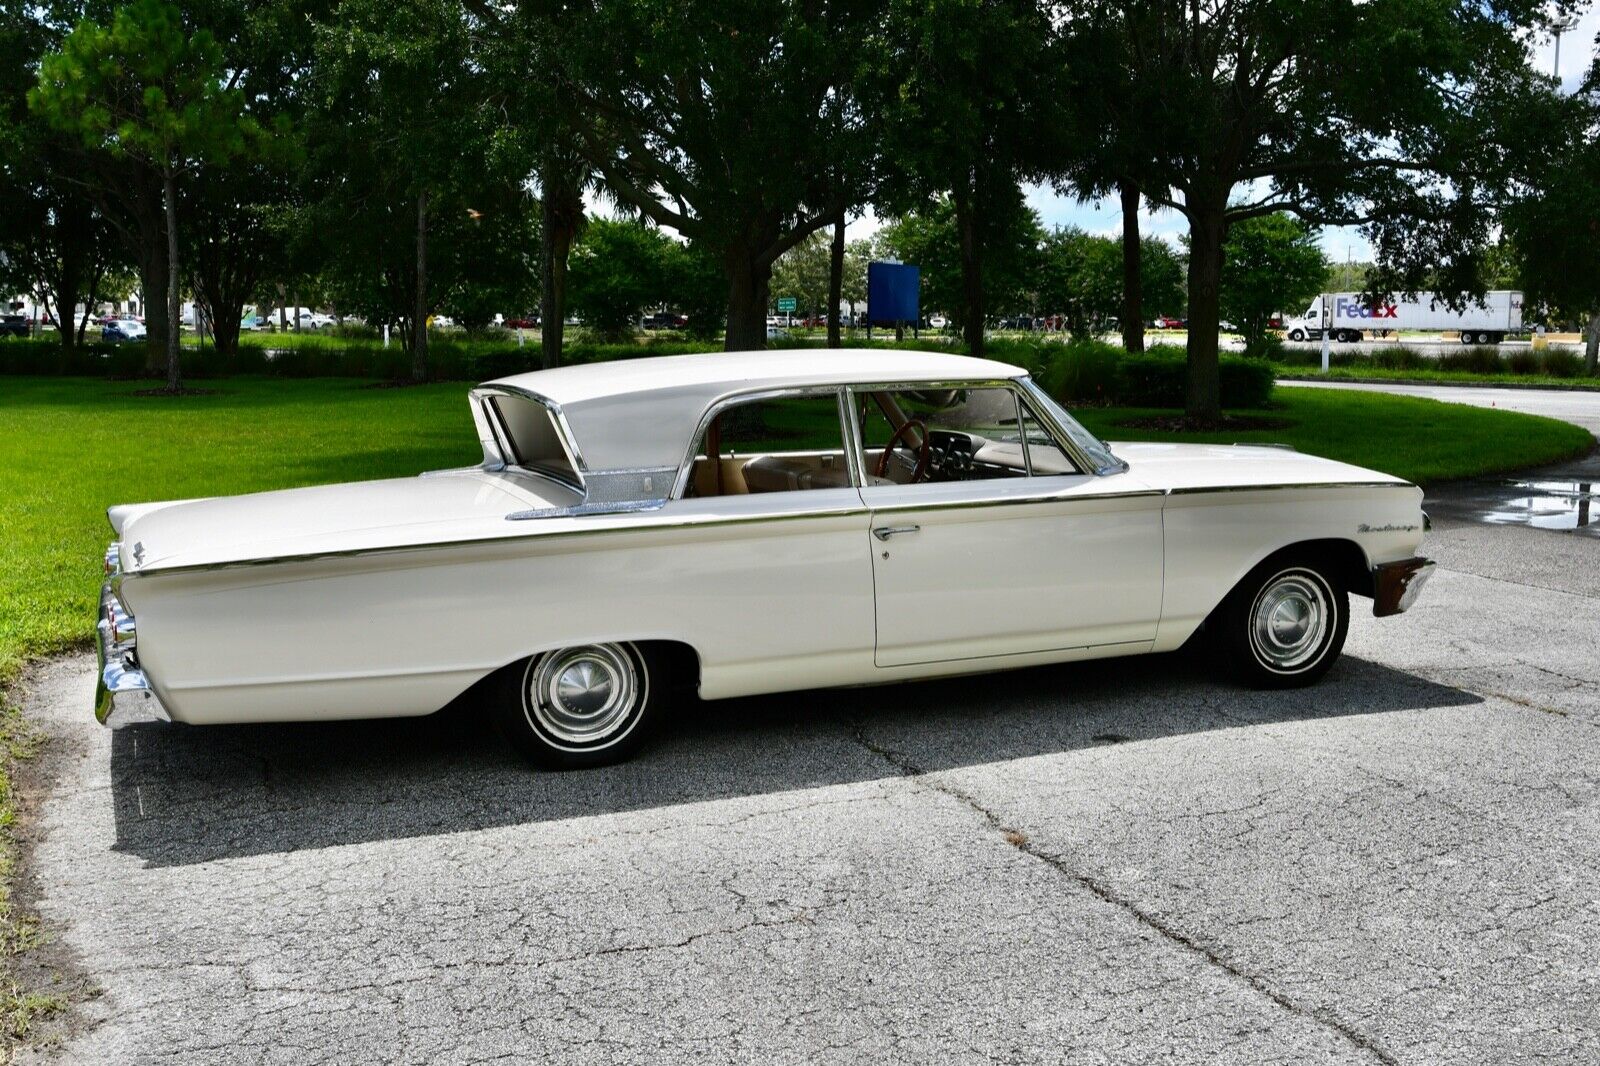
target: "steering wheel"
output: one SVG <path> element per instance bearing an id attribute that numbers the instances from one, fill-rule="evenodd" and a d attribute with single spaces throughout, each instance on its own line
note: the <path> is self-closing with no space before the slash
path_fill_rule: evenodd
<path id="1" fill-rule="evenodd" d="M 921 442 L 911 479 L 911 483 L 919 482 L 927 475 L 931 456 L 931 438 L 924 421 L 913 418 L 905 421 L 896 429 L 882 451 L 876 464 L 875 475 L 880 478 L 885 477 L 890 459 L 896 445 L 914 428 L 921 434 Z"/>

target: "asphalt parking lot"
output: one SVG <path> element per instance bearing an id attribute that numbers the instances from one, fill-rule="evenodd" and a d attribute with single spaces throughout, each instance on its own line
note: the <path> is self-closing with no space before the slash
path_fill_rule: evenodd
<path id="1" fill-rule="evenodd" d="M 1216 681 L 1191 657 L 1114 661 L 944 682 L 709 704 L 687 712 L 647 755 L 624 767 L 561 775 L 527 771 L 474 719 L 206 729 L 152 724 L 107 733 L 89 715 L 93 662 L 77 657 L 40 668 L 27 712 L 50 733 L 53 787 L 38 813 L 34 862 L 41 914 L 98 987 L 64 1046 L 40 1058 L 74 1062 L 893 1061 L 1600 1062 L 1600 888 L 1600 568 L 1595 539 L 1557 531 L 1442 519 L 1426 546 L 1443 566 L 1414 612 L 1381 622 L 1357 611 L 1345 659 L 1318 688 L 1286 694 L 1245 692 Z"/>

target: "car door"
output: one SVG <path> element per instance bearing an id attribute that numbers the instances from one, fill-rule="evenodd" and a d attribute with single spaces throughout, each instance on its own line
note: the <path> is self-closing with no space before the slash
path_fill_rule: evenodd
<path id="1" fill-rule="evenodd" d="M 1163 557 L 1162 495 L 1125 473 L 1091 474 L 1078 469 L 1051 430 L 1012 386 L 1001 384 L 986 389 L 895 389 L 885 405 L 882 390 L 851 394 L 865 480 L 861 495 L 869 510 L 876 614 L 875 664 L 886 667 L 1005 657 L 1111 645 L 1132 651 L 1153 641 L 1160 616 Z M 884 462 L 885 435 L 894 432 L 897 415 L 929 426 L 931 469 L 911 478 L 904 468 L 920 459 L 920 446 L 900 447 Z M 937 460 L 938 447 L 966 435 L 981 442 L 973 454 Z"/>

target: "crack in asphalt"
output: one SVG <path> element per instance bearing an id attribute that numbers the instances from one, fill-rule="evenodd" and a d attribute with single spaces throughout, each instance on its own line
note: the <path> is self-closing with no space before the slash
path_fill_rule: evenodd
<path id="1" fill-rule="evenodd" d="M 903 779 L 960 802 L 985 820 L 1011 846 L 1080 885 L 1102 901 L 1122 911 L 1170 943 L 1202 959 L 1207 964 L 1241 982 L 1282 1009 L 1324 1027 L 1387 1066 L 1399 1066 L 1399 1060 L 1374 1039 L 1326 1009 L 1305 1006 L 1270 985 L 1263 977 L 1247 972 L 1193 936 L 1173 926 L 1107 886 L 1072 868 L 1064 858 L 1044 851 L 1023 832 L 1006 824 L 999 816 L 967 792 L 951 784 L 931 778 L 928 770 L 904 753 L 880 743 L 868 736 L 859 720 L 848 722 L 855 742 L 890 765 Z"/>

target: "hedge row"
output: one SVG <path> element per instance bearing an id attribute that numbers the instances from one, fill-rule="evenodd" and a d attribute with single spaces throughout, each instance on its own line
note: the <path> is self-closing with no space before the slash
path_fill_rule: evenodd
<path id="1" fill-rule="evenodd" d="M 1036 373 L 1049 393 L 1066 403 L 1092 403 L 1139 407 L 1182 408 L 1185 403 L 1187 388 L 1186 351 L 1180 347 L 1156 345 L 1142 355 L 1129 355 L 1118 347 L 1099 342 L 1083 341 L 1049 346 Z M 1275 379 L 1272 366 L 1260 360 L 1224 356 L 1218 361 L 1221 406 L 1232 409 L 1259 408 L 1269 403 Z"/>
<path id="2" fill-rule="evenodd" d="M 296 344 L 278 348 L 268 345 L 244 344 L 231 356 L 222 356 L 214 349 L 185 348 L 181 356 L 184 377 L 199 379 L 252 375 L 298 378 L 331 376 L 403 381 L 411 375 L 411 358 L 402 348 L 360 343 L 338 344 L 325 341 L 313 344 Z M 86 376 L 131 379 L 149 376 L 146 347 L 136 344 L 111 345 L 94 343 L 67 353 L 55 340 L 28 341 L 0 340 L 0 374 Z M 484 344 L 444 342 L 430 348 L 430 365 L 433 377 L 443 380 L 480 381 L 540 368 L 540 348 L 537 344 L 500 346 Z M 707 345 L 686 341 L 639 344 L 575 344 L 564 347 L 563 363 L 584 363 L 651 355 L 678 354 L 705 350 Z"/>
<path id="3" fill-rule="evenodd" d="M 1186 389 L 1185 351 L 1178 347 L 1156 346 L 1143 356 L 1129 356 L 1119 348 L 1101 342 L 1005 341 L 989 345 L 988 357 L 1026 367 L 1055 396 L 1067 402 L 1149 407 L 1183 407 Z M 232 356 L 223 357 L 213 349 L 184 349 L 183 371 L 186 378 L 204 379 L 243 375 L 301 378 L 329 376 L 402 381 L 410 376 L 410 358 L 402 348 L 320 339 L 278 348 L 253 343 L 243 344 Z M 146 368 L 147 352 L 144 346 L 91 344 L 67 354 L 54 340 L 0 341 L 0 374 L 95 376 L 128 379 L 153 376 Z M 490 343 L 441 341 L 430 349 L 431 374 L 440 380 L 482 381 L 540 368 L 540 349 L 537 344 L 501 346 Z M 1257 408 L 1268 402 L 1273 384 L 1272 368 L 1265 362 L 1224 356 L 1220 364 L 1222 404 L 1230 408 Z M 707 350 L 707 344 L 683 339 L 663 339 L 641 344 L 576 343 L 565 347 L 563 363 L 582 363 Z M 950 345 L 934 340 L 875 343 L 873 347 L 950 350 Z"/>
<path id="4" fill-rule="evenodd" d="M 1572 378 L 1585 376 L 1584 356 L 1568 348 L 1548 347 L 1542 351 L 1520 348 L 1505 352 L 1494 346 L 1467 346 L 1449 350 L 1438 356 L 1426 355 L 1408 346 L 1394 345 L 1374 350 L 1369 353 L 1336 349 L 1330 350 L 1330 366 L 1341 368 L 1462 372 L 1485 375 L 1505 374 Z M 1275 357 L 1281 365 L 1298 367 L 1320 366 L 1320 351 L 1286 348 Z"/>

